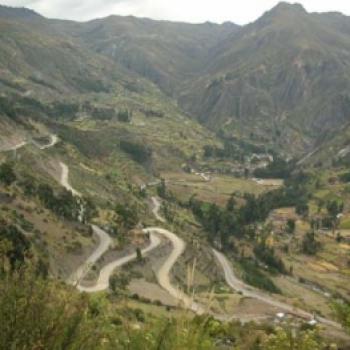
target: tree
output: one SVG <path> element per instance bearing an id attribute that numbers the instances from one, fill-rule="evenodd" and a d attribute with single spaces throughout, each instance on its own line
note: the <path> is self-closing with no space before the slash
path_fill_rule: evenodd
<path id="1" fill-rule="evenodd" d="M 152 157 L 152 149 L 147 144 L 133 141 L 131 140 L 121 140 L 120 142 L 120 146 L 121 150 L 130 155 L 133 160 L 139 163 L 144 164 L 145 164 L 151 161 Z"/>
<path id="2" fill-rule="evenodd" d="M 10 225 L 0 221 L 0 240 L 7 242 L 7 246 L 10 247 L 6 253 L 7 258 L 10 264 L 12 269 L 13 269 L 24 264 L 26 255 L 30 247 L 30 241 L 25 237 L 23 233 L 18 230 L 16 226 Z"/>
<path id="3" fill-rule="evenodd" d="M 334 310 L 335 310 L 339 320 L 347 332 L 350 334 L 350 305 L 349 303 L 339 302 L 333 305 Z"/>
<path id="4" fill-rule="evenodd" d="M 328 220 L 332 226 L 333 234 L 335 234 L 335 231 L 338 225 L 338 215 L 343 212 L 344 205 L 343 202 L 339 202 L 335 200 L 334 201 L 330 201 L 327 203 L 327 207 L 328 215 L 329 215 Z"/>
<path id="5" fill-rule="evenodd" d="M 132 116 L 132 112 L 126 109 L 127 110 L 122 110 L 118 112 L 117 116 L 119 121 L 123 122 L 128 123 L 131 121 Z"/>
<path id="6" fill-rule="evenodd" d="M 315 255 L 318 251 L 320 248 L 320 243 L 316 240 L 314 231 L 309 231 L 311 232 L 306 233 L 303 239 L 302 244 L 302 251 L 304 254 L 311 255 Z"/>
<path id="7" fill-rule="evenodd" d="M 344 206 L 343 202 L 339 202 L 335 200 L 333 201 L 329 201 L 327 204 L 327 210 L 329 214 L 332 218 L 336 218 L 338 214 L 342 213 Z"/>
<path id="8" fill-rule="evenodd" d="M 294 233 L 296 228 L 296 224 L 294 219 L 288 219 L 286 227 L 287 231 L 289 234 L 293 234 Z"/>
<path id="9" fill-rule="evenodd" d="M 6 162 L 0 165 L 0 182 L 4 183 L 6 186 L 10 186 L 12 183 L 16 181 L 16 176 L 13 169 L 13 165 L 11 164 L 12 163 Z"/>
<path id="10" fill-rule="evenodd" d="M 321 350 L 325 348 L 325 346 L 322 342 L 317 332 L 313 330 L 302 331 L 295 335 L 290 330 L 278 329 L 274 334 L 270 335 L 264 343 L 261 349 L 268 350 Z"/>
<path id="11" fill-rule="evenodd" d="M 77 293 L 72 293 L 72 289 L 63 289 L 62 284 L 40 278 L 34 273 L 32 266 L 11 273 L 5 278 L 1 280 L 0 297 L 0 349 L 63 349 L 72 350 L 79 349 L 90 350 L 99 349 L 104 336 L 101 330 L 103 320 L 92 317 L 88 298 Z"/>
<path id="12" fill-rule="evenodd" d="M 142 252 L 140 248 L 138 246 L 136 249 L 137 260 L 138 262 L 142 262 L 143 260 Z"/>
<path id="13" fill-rule="evenodd" d="M 234 197 L 234 195 L 231 195 L 226 205 L 226 210 L 230 212 L 233 212 L 236 207 L 236 201 Z"/>
<path id="14" fill-rule="evenodd" d="M 126 229 L 130 229 L 136 226 L 139 220 L 137 212 L 137 209 L 133 206 L 124 205 L 120 204 L 117 204 L 115 210 L 115 211 L 120 218 L 121 219 L 121 223 Z"/>
<path id="15" fill-rule="evenodd" d="M 164 199 L 166 199 L 167 195 L 167 191 L 165 181 L 164 179 L 161 179 L 161 183 L 159 184 L 157 188 L 157 192 L 158 196 Z"/>
<path id="16" fill-rule="evenodd" d="M 303 216 L 307 216 L 309 212 L 309 208 L 307 203 L 303 202 L 301 202 L 296 205 L 296 213 L 299 215 Z"/>
<path id="17" fill-rule="evenodd" d="M 122 294 L 125 290 L 129 283 L 129 279 L 127 275 L 124 273 L 119 273 L 111 276 L 109 280 L 109 284 L 110 288 L 114 293 L 118 294 Z"/>

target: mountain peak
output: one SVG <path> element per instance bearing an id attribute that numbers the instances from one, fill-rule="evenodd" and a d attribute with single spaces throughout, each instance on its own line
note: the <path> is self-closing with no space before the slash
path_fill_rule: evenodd
<path id="1" fill-rule="evenodd" d="M 304 7 L 300 3 L 295 3 L 281 2 L 275 6 L 275 7 L 268 11 L 261 17 L 255 22 L 259 25 L 264 25 L 262 26 L 268 25 L 277 21 L 278 22 L 293 23 L 294 19 L 300 18 L 308 14 Z"/>
<path id="2" fill-rule="evenodd" d="M 42 18 L 42 16 L 30 9 L 22 7 L 12 7 L 0 5 L 0 18 L 17 19 L 31 20 L 35 19 Z"/>
<path id="3" fill-rule="evenodd" d="M 280 2 L 269 12 L 278 13 L 291 13 L 289 12 L 298 13 L 307 13 L 307 12 L 303 6 L 299 3 Z"/>

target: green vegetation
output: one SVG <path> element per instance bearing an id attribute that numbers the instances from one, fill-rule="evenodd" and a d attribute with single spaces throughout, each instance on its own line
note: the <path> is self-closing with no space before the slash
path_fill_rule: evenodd
<path id="1" fill-rule="evenodd" d="M 348 172 L 341 174 L 339 177 L 339 178 L 342 182 L 346 183 L 350 182 L 350 172 Z"/>
<path id="2" fill-rule="evenodd" d="M 232 198 L 224 209 L 219 207 L 215 204 L 201 202 L 195 198 L 191 198 L 188 205 L 204 227 L 208 233 L 209 240 L 213 242 L 220 240 L 223 247 L 227 246 L 230 236 L 241 237 L 250 237 L 252 233 L 252 225 L 265 221 L 271 211 L 278 208 L 294 206 L 299 207 L 307 207 L 308 195 L 307 185 L 310 179 L 307 175 L 300 173 L 288 180 L 283 188 L 264 193 L 257 197 L 251 194 L 246 194 L 243 196 L 244 204 L 240 206 L 235 206 Z"/>
<path id="3" fill-rule="evenodd" d="M 132 117 L 132 112 L 128 110 L 122 110 L 124 111 L 119 111 L 117 115 L 119 121 L 122 122 L 129 123 L 131 121 Z"/>
<path id="4" fill-rule="evenodd" d="M 341 322 L 346 331 L 350 334 L 350 304 L 342 302 L 340 303 L 336 303 L 334 304 L 334 308 L 338 316 L 339 321 Z"/>
<path id="5" fill-rule="evenodd" d="M 99 299 L 80 294 L 62 284 L 36 277 L 31 268 L 19 270 L 12 274 L 0 279 L 0 346 L 4 349 L 16 348 L 20 350 L 29 349 L 57 349 L 74 350 L 78 349 L 95 350 L 158 350 L 216 350 L 226 346 L 244 350 L 289 349 L 308 350 L 323 349 L 321 340 L 316 331 L 299 331 L 292 337 L 287 330 L 281 329 L 274 331 L 270 328 L 251 324 L 244 326 L 234 323 L 222 323 L 211 318 L 186 316 L 178 318 L 149 317 L 141 309 L 128 307 L 108 310 L 112 305 Z"/>
<path id="6" fill-rule="evenodd" d="M 257 288 L 265 290 L 272 293 L 281 293 L 281 291 L 266 274 L 262 272 L 256 262 L 251 259 L 247 258 L 243 258 L 238 261 L 243 271 L 242 277 L 245 282 Z"/>
<path id="7" fill-rule="evenodd" d="M 254 247 L 254 253 L 257 259 L 263 263 L 269 268 L 270 272 L 276 272 L 280 273 L 285 274 L 287 273 L 286 268 L 282 260 L 278 257 L 276 255 L 274 248 L 268 246 L 265 241 L 260 241 L 260 243 L 256 244 Z"/>
<path id="8" fill-rule="evenodd" d="M 31 245 L 29 240 L 18 230 L 16 226 L 9 224 L 2 220 L 0 220 L 0 243 L 3 242 L 2 250 L 0 248 L 0 253 L 1 263 L 4 265 L 5 261 L 4 260 L 5 256 L 6 256 L 13 270 L 24 264 L 26 255 L 29 251 Z M 3 265 L 2 268 L 5 268 Z"/>
<path id="9" fill-rule="evenodd" d="M 296 280 L 304 262 L 321 271 L 312 278 L 328 278 L 327 271 L 333 271 L 331 291 L 340 289 L 349 272 L 346 235 L 342 232 L 332 237 L 318 235 L 320 228 L 338 229 L 341 213 L 347 214 L 350 175 L 346 166 L 350 164 L 346 151 L 350 130 L 344 118 L 350 106 L 350 100 L 345 88 L 350 80 L 343 58 L 349 53 L 347 19 L 333 13 L 322 16 L 307 13 L 300 6 L 281 4 L 258 21 L 242 29 L 230 23 L 193 25 L 115 17 L 84 23 L 50 21 L 25 10 L 0 8 L 0 137 L 12 142 L 22 139 L 46 140 L 49 133 L 56 133 L 61 141 L 54 147 L 41 152 L 32 143 L 16 152 L 16 163 L 9 163 L 10 153 L 1 152 L 0 179 L 1 220 L 0 225 L 0 348 L 25 350 L 64 349 L 136 349 L 164 350 L 221 349 L 259 350 L 288 349 L 314 350 L 326 348 L 315 330 L 274 329 L 264 325 L 223 323 L 208 317 L 195 317 L 185 312 L 179 317 L 169 317 L 166 306 L 151 304 L 151 314 L 142 310 L 144 299 L 131 299 L 127 287 L 130 278 L 120 273 L 109 280 L 112 292 L 91 297 L 81 294 L 50 277 L 68 275 L 93 247 L 90 229 L 76 222 L 86 223 L 93 219 L 115 235 L 115 248 L 123 247 L 132 228 L 151 223 L 147 197 L 156 193 L 164 199 L 163 214 L 169 224 L 188 240 L 188 248 L 173 277 L 181 284 L 184 280 L 183 265 L 197 254 L 202 275 L 219 277 L 218 271 L 209 263 L 207 240 L 236 258 L 246 282 L 274 293 L 282 292 L 291 279 L 278 276 L 294 269 Z M 70 165 L 70 181 L 92 198 L 77 198 L 57 185 L 58 160 Z M 292 206 L 300 217 L 277 220 L 270 227 L 264 223 L 275 214 L 272 210 Z M 251 173 L 260 178 L 284 178 L 286 185 L 272 191 L 248 178 Z M 164 181 L 156 188 L 139 189 L 166 173 L 177 174 L 167 188 Z M 321 169 L 339 167 L 328 179 L 321 170 L 317 175 L 318 185 L 308 172 L 310 163 Z M 318 151 L 297 164 L 294 160 L 316 147 Z M 344 304 L 340 319 L 348 327 L 348 306 Z M 275 160 L 265 168 L 252 171 L 260 162 L 270 161 L 270 154 Z M 210 181 L 199 177 L 191 170 L 212 174 Z M 143 267 L 148 263 L 138 247 L 136 254 Z M 230 178 L 224 174 L 244 174 L 246 179 Z M 42 253 L 48 255 L 50 266 L 40 259 Z M 341 249 L 343 255 L 334 257 L 334 252 Z M 159 310 L 167 316 L 154 316 Z M 348 227 L 347 217 L 341 227 Z M 176 185 L 180 193 L 171 192 Z M 289 249 L 287 258 L 281 255 Z"/>
<path id="10" fill-rule="evenodd" d="M 118 220 L 119 227 L 124 230 L 132 229 L 132 228 L 136 226 L 139 221 L 138 212 L 136 207 L 135 206 L 127 205 L 117 204 L 115 208 L 116 213 L 120 219 L 121 220 Z"/>
<path id="11" fill-rule="evenodd" d="M 315 255 L 318 251 L 320 248 L 320 244 L 316 239 L 315 234 L 312 230 L 311 232 L 307 232 L 304 237 L 302 243 L 302 251 L 304 254 L 311 255 Z"/>
<path id="12" fill-rule="evenodd" d="M 295 220 L 293 219 L 289 219 L 288 218 L 286 227 L 287 233 L 292 234 L 296 233 L 295 232 L 296 226 Z"/>
<path id="13" fill-rule="evenodd" d="M 254 172 L 254 176 L 258 177 L 259 178 L 277 178 L 286 179 L 290 176 L 291 172 L 294 167 L 294 164 L 288 162 L 282 159 L 278 158 L 277 158 L 265 168 L 257 169 Z"/>
<path id="14" fill-rule="evenodd" d="M 152 149 L 148 147 L 143 144 L 128 140 L 121 140 L 120 142 L 120 146 L 122 150 L 128 154 L 136 161 L 140 163 L 144 164 L 150 161 L 151 161 L 152 153 Z"/>
<path id="15" fill-rule="evenodd" d="M 11 163 L 10 163 L 7 162 L 0 165 L 0 182 L 1 182 L 8 186 L 12 184 L 12 183 L 16 181 L 16 176 L 14 172 L 13 167 Z"/>

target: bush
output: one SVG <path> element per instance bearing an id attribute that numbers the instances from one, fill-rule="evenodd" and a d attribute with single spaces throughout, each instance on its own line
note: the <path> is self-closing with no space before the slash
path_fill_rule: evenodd
<path id="1" fill-rule="evenodd" d="M 272 293 L 282 293 L 279 289 L 273 282 L 270 278 L 260 271 L 256 263 L 252 259 L 244 258 L 240 260 L 240 265 L 243 270 L 243 280 L 247 283 L 251 285 L 260 289 L 263 289 Z"/>
<path id="2" fill-rule="evenodd" d="M 7 162 L 0 165 L 0 182 L 1 182 L 7 186 L 11 185 L 12 183 L 16 181 L 16 176 L 14 172 L 12 164 L 8 162 Z"/>
<path id="3" fill-rule="evenodd" d="M 88 299 L 63 288 L 57 284 L 37 277 L 29 270 L 22 270 L 16 272 L 7 278 L 0 281 L 0 349 L 62 349 L 73 350 L 80 349 L 93 350 L 98 349 L 102 339 L 101 330 L 102 326 L 97 324 L 89 315 L 89 306 Z"/>
<path id="4" fill-rule="evenodd" d="M 4 241 L 10 243 L 10 244 L 6 252 L 0 252 L 2 254 L 6 255 L 10 263 L 12 270 L 21 265 L 25 262 L 25 257 L 30 247 L 30 243 L 26 237 L 18 230 L 16 226 L 10 225 L 0 221 L 0 241 Z"/>
<path id="5" fill-rule="evenodd" d="M 120 147 L 124 152 L 129 154 L 136 162 L 141 163 L 145 163 L 150 161 L 152 156 L 152 149 L 146 145 L 127 140 L 123 140 L 121 141 L 120 142 Z"/>
<path id="6" fill-rule="evenodd" d="M 311 232 L 306 233 L 303 239 L 302 244 L 302 251 L 304 254 L 311 255 L 315 255 L 319 250 L 321 246 L 321 244 L 317 241 L 315 237 L 315 233 L 311 231 Z"/>
<path id="7" fill-rule="evenodd" d="M 117 117 L 120 122 L 124 122 L 129 123 L 131 121 L 132 117 L 132 112 L 128 110 L 122 110 L 124 111 L 119 111 L 117 115 Z"/>
<path id="8" fill-rule="evenodd" d="M 275 252 L 273 248 L 269 247 L 264 243 L 259 243 L 261 244 L 257 244 L 254 248 L 254 253 L 255 255 L 259 260 L 267 265 L 271 272 L 277 272 L 284 274 L 288 273 L 283 262 L 280 258 L 275 255 Z"/>
<path id="9" fill-rule="evenodd" d="M 342 182 L 346 183 L 350 182 L 350 172 L 346 172 L 348 173 L 345 173 L 339 176 L 339 178 Z"/>

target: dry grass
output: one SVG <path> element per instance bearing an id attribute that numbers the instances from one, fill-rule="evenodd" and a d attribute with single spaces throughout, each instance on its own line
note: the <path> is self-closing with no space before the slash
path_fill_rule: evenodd
<path id="1" fill-rule="evenodd" d="M 252 180 L 238 178 L 222 175 L 212 175 L 210 181 L 206 181 L 199 176 L 194 174 L 189 174 L 180 172 L 176 173 L 171 173 L 162 173 L 161 175 L 167 182 L 167 186 L 180 200 L 188 200 L 192 195 L 197 194 L 198 199 L 209 202 L 213 202 L 220 205 L 225 205 L 231 194 L 235 192 L 259 194 L 266 191 L 271 187 L 258 184 L 258 183 Z"/>

